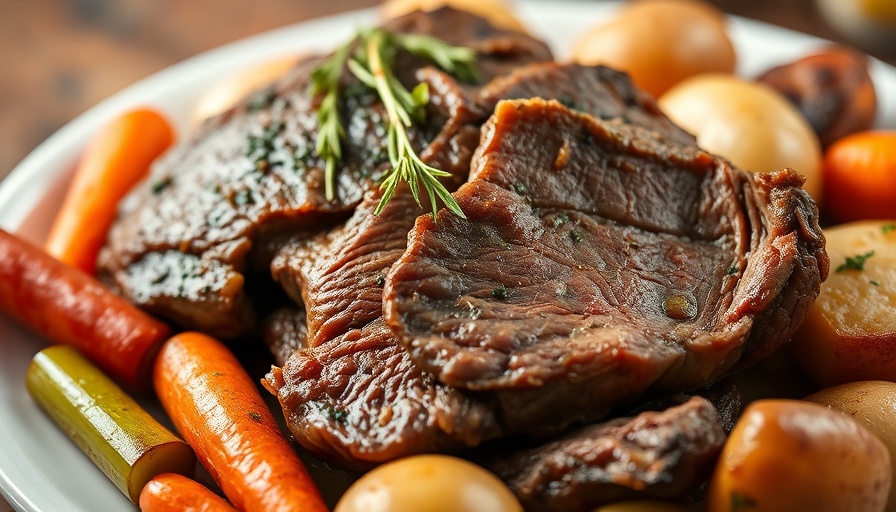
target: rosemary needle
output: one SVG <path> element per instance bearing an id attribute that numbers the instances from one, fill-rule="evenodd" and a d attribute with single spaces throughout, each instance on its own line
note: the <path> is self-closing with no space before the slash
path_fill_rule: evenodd
<path id="1" fill-rule="evenodd" d="M 374 213 L 378 215 L 389 201 L 401 180 L 408 183 L 415 201 L 420 205 L 419 190 L 421 186 L 426 191 L 434 217 L 439 199 L 455 214 L 465 217 L 456 201 L 438 179 L 451 175 L 427 164 L 418 157 L 410 141 L 407 129 L 425 118 L 425 107 L 429 100 L 428 86 L 423 82 L 409 92 L 396 77 L 392 69 L 392 58 L 396 50 L 400 48 L 432 61 L 442 69 L 464 80 L 475 80 L 475 54 L 471 49 L 453 46 L 430 36 L 389 33 L 382 29 L 373 29 L 361 32 L 312 73 L 313 93 L 324 94 L 317 111 L 319 130 L 316 151 L 326 162 L 325 174 L 327 199 L 331 201 L 334 194 L 335 168 L 342 156 L 340 143 L 345 137 L 345 131 L 339 118 L 339 79 L 346 66 L 360 82 L 376 91 L 386 112 L 388 124 L 388 152 L 391 169 L 383 175 L 381 187 L 384 193 Z M 357 43 L 358 47 L 354 55 L 349 59 L 350 47 Z"/>

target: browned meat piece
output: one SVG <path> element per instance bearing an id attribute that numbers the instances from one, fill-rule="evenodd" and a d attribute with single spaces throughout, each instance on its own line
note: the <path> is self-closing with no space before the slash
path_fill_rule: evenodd
<path id="1" fill-rule="evenodd" d="M 301 336 L 305 339 L 285 345 L 319 347 L 300 351 L 269 379 L 279 396 L 295 438 L 321 456 L 348 465 L 358 465 L 359 461 L 381 461 L 417 451 L 456 450 L 504 434 L 497 429 L 493 409 L 489 409 L 487 422 L 484 403 L 492 403 L 437 385 L 434 380 L 415 369 L 413 380 L 393 370 L 394 364 L 376 361 L 367 345 L 356 340 L 368 340 L 370 324 L 378 327 L 382 313 L 382 287 L 386 273 L 406 248 L 407 235 L 420 211 L 408 198 L 395 198 L 379 218 L 370 215 L 378 195 L 364 202 L 345 225 L 308 239 L 298 239 L 283 248 L 272 264 L 274 276 L 297 302 L 305 304 L 308 325 L 300 335 L 288 329 L 280 331 L 286 336 Z M 674 135 L 676 129 L 647 102 L 618 99 L 639 97 L 625 76 L 605 69 L 535 64 L 511 75 L 515 78 L 487 86 L 487 96 L 494 98 L 499 92 L 553 97 L 567 92 L 597 113 L 615 117 L 621 112 Z M 354 368 L 357 357 L 364 357 L 371 369 L 393 387 L 408 390 L 390 395 L 390 400 L 419 396 L 421 392 L 451 396 L 451 400 L 440 400 L 435 408 L 436 414 L 418 413 L 421 421 L 409 422 L 400 417 L 401 431 L 391 423 L 369 427 L 366 415 L 355 416 L 354 411 L 381 408 L 416 411 L 425 409 L 418 402 L 377 402 L 373 404 L 355 403 L 367 398 L 364 379 L 350 379 L 346 368 Z M 469 162 L 479 137 L 478 121 L 473 124 L 459 125 L 452 143 L 433 143 L 422 156 L 462 178 L 467 174 L 457 162 Z M 304 418 L 324 405 L 348 411 L 349 425 L 336 424 L 326 415 L 314 415 L 311 422 Z M 479 410 L 470 426 L 454 424 L 454 418 L 464 418 L 467 414 L 442 408 L 447 407 Z M 413 368 L 401 350 L 402 368 Z M 328 361 L 330 366 L 308 364 L 309 360 Z M 576 91 L 566 89 L 570 81 L 583 87 Z M 388 439 L 392 446 L 382 442 L 375 444 L 366 439 Z M 269 346 L 281 348 L 284 344 L 269 340 Z M 533 83 L 523 87 L 521 80 L 531 79 Z M 340 438 L 327 432 L 342 430 Z M 338 386 L 330 385 L 339 378 L 344 382 Z M 448 154 L 457 161 L 443 162 Z M 452 421 L 438 420 L 448 416 Z M 387 438 L 381 432 L 394 434 Z"/>
<path id="2" fill-rule="evenodd" d="M 273 356 L 276 365 L 283 366 L 297 350 L 306 348 L 307 331 L 305 310 L 301 308 L 291 307 L 286 307 L 276 311 L 264 319 L 262 330 L 262 338 Z"/>
<path id="3" fill-rule="evenodd" d="M 296 327 L 280 322 L 280 334 L 305 338 L 291 345 L 303 347 L 291 355 L 282 368 L 275 368 L 267 377 L 267 387 L 279 398 L 291 433 L 306 448 L 324 459 L 348 467 L 361 468 L 413 453 L 436 451 L 454 451 L 480 443 L 499 434 L 493 408 L 487 401 L 475 399 L 462 391 L 439 384 L 410 361 L 382 320 L 382 280 L 389 267 L 403 252 L 407 233 L 420 210 L 406 189 L 398 191 L 379 217 L 372 215 L 380 194 L 369 195 L 346 225 L 326 236 L 327 251 L 318 251 L 313 259 L 303 257 L 314 245 L 300 244 L 276 258 L 274 264 L 284 280 L 292 268 L 293 278 L 300 278 L 309 313 L 307 326 Z M 310 319 L 313 311 L 319 320 Z"/>
<path id="4" fill-rule="evenodd" d="M 696 144 L 694 137 L 673 123 L 662 113 L 651 95 L 635 87 L 627 74 L 602 66 L 592 67 L 552 62 L 543 62 L 519 68 L 508 74 L 497 78 L 482 89 L 475 99 L 482 109 L 490 114 L 499 100 L 539 98 L 555 99 L 571 109 L 591 114 L 606 120 L 617 119 L 655 131 L 669 138 L 685 144 Z"/>
<path id="5" fill-rule="evenodd" d="M 683 404 L 657 412 L 643 412 L 634 417 L 617 419 L 583 428 L 550 443 L 501 457 L 488 466 L 508 484 L 528 512 L 555 511 L 575 512 L 591 510 L 601 505 L 628 499 L 662 498 L 667 499 L 681 497 L 703 482 L 710 472 L 726 438 L 713 405 L 704 398 L 694 397 Z"/>
<path id="6" fill-rule="evenodd" d="M 788 339 L 802 320 L 829 269 L 815 204 L 800 187 L 804 179 L 790 170 L 756 176 L 736 169 L 721 159 L 628 124 L 606 122 L 570 110 L 555 101 L 502 101 L 484 129 L 471 181 L 454 193 L 467 219 L 442 211 L 437 220 L 421 216 L 409 236 L 408 249 L 386 278 L 384 313 L 388 324 L 415 362 L 447 385 L 494 394 L 499 401 L 502 424 L 508 432 L 530 432 L 603 417 L 610 408 L 633 401 L 649 390 L 669 394 L 703 387 L 732 370 L 762 358 Z"/>
<path id="7" fill-rule="evenodd" d="M 320 57 L 306 60 L 282 80 L 219 117 L 211 120 L 189 144 L 176 149 L 154 166 L 151 177 L 126 198 L 98 263 L 102 277 L 137 304 L 186 328 L 199 329 L 224 338 L 245 334 L 254 324 L 254 313 L 245 289 L 255 262 L 261 270 L 268 263 L 255 252 L 270 253 L 268 239 L 286 231 L 296 231 L 342 223 L 388 165 L 384 109 L 375 94 L 346 72 L 342 83 L 346 102 L 340 107 L 347 134 L 335 201 L 325 200 L 323 162 L 314 155 L 317 127 L 316 114 L 317 100 L 309 92 L 309 74 L 321 61 Z M 436 35 L 452 43 L 475 46 L 481 53 L 479 72 L 482 80 L 525 63 L 551 58 L 545 45 L 523 34 L 496 30 L 469 13 L 447 9 L 430 13 L 416 13 L 392 22 L 391 29 Z M 420 147 L 453 138 L 442 130 L 456 130 L 470 104 L 465 98 L 475 87 L 462 92 L 452 79 L 430 69 L 420 69 L 420 60 L 404 55 L 397 60 L 397 74 L 410 82 L 429 80 L 431 97 L 425 125 L 410 129 L 411 141 Z M 457 162 L 466 171 L 469 157 L 460 150 Z M 451 19 L 451 26 L 433 20 Z"/>

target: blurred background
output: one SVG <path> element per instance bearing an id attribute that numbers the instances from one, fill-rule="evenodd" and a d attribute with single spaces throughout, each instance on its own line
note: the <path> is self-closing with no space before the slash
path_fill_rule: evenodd
<path id="1" fill-rule="evenodd" d="M 4 0 L 0 17 L 0 179 L 4 176 L 34 147 L 60 127 L 107 96 L 163 68 L 213 47 L 273 28 L 317 17 L 376 5 L 378 0 L 266 0 L 262 3 L 240 0 L 202 0 L 185 2 L 173 0 L 35 0 L 24 1 Z M 841 42 L 847 39 L 826 22 L 816 4 L 824 0 L 710 0 L 712 4 L 730 13 L 760 20 Z M 858 2 L 867 5 L 879 4 L 892 14 L 896 0 L 832 0 L 826 3 Z M 896 48 L 875 48 L 870 53 L 890 63 L 896 63 Z"/>

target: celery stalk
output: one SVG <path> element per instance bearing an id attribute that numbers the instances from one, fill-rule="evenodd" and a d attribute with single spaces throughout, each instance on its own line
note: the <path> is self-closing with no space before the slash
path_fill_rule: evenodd
<path id="1" fill-rule="evenodd" d="M 26 375 L 26 386 L 29 394 L 125 495 L 137 504 L 142 487 L 153 477 L 169 471 L 191 477 L 195 469 L 195 455 L 189 446 L 157 421 L 99 369 L 72 347 L 63 345 L 50 346 L 34 356 Z"/>

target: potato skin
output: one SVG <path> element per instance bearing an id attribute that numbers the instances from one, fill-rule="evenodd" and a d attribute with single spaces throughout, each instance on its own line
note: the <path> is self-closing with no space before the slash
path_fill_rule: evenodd
<path id="1" fill-rule="evenodd" d="M 896 473 L 896 404 L 896 383 L 884 381 L 863 381 L 845 384 L 825 389 L 807 397 L 806 400 L 823 405 L 846 414 L 854 418 L 880 439 L 889 449 L 891 464 L 891 474 Z M 896 512 L 896 486 L 891 486 L 886 512 Z"/>
<path id="2" fill-rule="evenodd" d="M 823 198 L 823 185 L 821 173 L 822 153 L 817 136 L 803 116 L 787 99 L 770 87 L 728 74 L 706 73 L 681 81 L 659 98 L 659 107 L 672 121 L 696 136 L 698 144 L 701 148 L 725 158 L 738 167 L 753 172 L 767 172 L 789 167 L 807 177 L 803 187 L 818 204 Z"/>
<path id="3" fill-rule="evenodd" d="M 795 335 L 789 349 L 794 358 L 820 388 L 843 383 L 866 380 L 881 380 L 896 381 L 896 264 L 896 220 L 884 221 L 865 221 L 841 225 L 825 230 L 826 249 L 830 257 L 832 271 L 821 287 L 820 294 L 810 309 L 806 319 Z M 861 270 L 849 267 L 847 259 L 871 254 L 863 262 Z"/>
<path id="4" fill-rule="evenodd" d="M 587 65 L 602 64 L 627 72 L 635 84 L 658 97 L 678 82 L 695 75 L 708 72 L 732 73 L 736 63 L 735 49 L 729 38 L 723 13 L 708 3 L 690 0 L 640 0 L 623 4 L 617 17 L 599 25 L 588 31 L 575 42 L 571 53 L 576 62 Z"/>
<path id="5" fill-rule="evenodd" d="M 748 406 L 726 444 L 710 485 L 707 506 L 707 512 L 724 512 L 758 510 L 771 512 L 805 510 L 815 512 L 868 512 L 884 510 L 891 483 L 889 451 L 879 439 L 850 417 L 816 404 L 794 400 L 760 400 Z"/>

